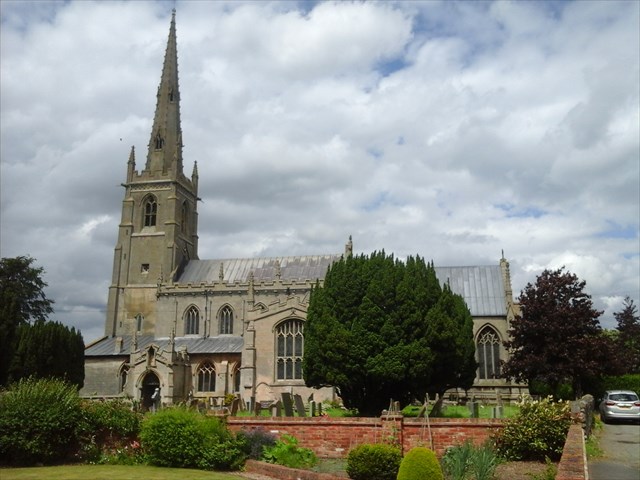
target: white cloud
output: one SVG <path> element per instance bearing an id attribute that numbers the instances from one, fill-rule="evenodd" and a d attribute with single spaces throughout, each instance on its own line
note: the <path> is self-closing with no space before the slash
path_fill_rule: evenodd
<path id="1" fill-rule="evenodd" d="M 323 2 L 306 7 L 293 2 L 224 2 L 178 1 L 176 7 L 186 173 L 197 160 L 200 176 L 200 258 L 341 252 L 350 233 L 359 252 L 383 249 L 401 256 L 418 253 L 440 265 L 496 263 L 502 249 L 511 262 L 515 295 L 543 269 L 565 265 L 585 280 L 607 327 L 615 326 L 612 315 L 626 294 L 639 303 L 640 131 L 638 3 L 613 2 Z M 172 6 L 163 2 L 25 2 L 1 1 L 0 135 L 1 175 L 0 249 L 3 257 L 30 253 L 46 270 L 50 296 L 56 300 L 56 318 L 81 328 L 87 341 L 101 335 L 123 191 L 121 186 L 131 145 L 135 145 L 138 167 L 144 164 Z"/>

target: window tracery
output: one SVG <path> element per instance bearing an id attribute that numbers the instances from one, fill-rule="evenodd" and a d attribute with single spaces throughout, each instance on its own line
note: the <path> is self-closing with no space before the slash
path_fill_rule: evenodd
<path id="1" fill-rule="evenodd" d="M 304 348 L 304 340 L 303 331 L 304 325 L 301 320 L 287 320 L 276 327 L 276 380 L 300 380 L 303 378 L 302 373 L 302 360 Z"/>

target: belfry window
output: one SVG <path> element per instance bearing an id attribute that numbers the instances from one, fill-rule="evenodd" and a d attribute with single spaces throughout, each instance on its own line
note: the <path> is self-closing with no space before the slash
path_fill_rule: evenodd
<path id="1" fill-rule="evenodd" d="M 144 226 L 147 227 L 156 226 L 157 208 L 157 203 L 155 197 L 151 196 L 145 200 L 144 205 Z"/>
<path id="2" fill-rule="evenodd" d="M 300 380 L 303 378 L 302 373 L 302 362 L 304 342 L 303 331 L 303 322 L 299 320 L 289 320 L 280 324 L 276 329 L 276 376 L 277 380 Z"/>
<path id="3" fill-rule="evenodd" d="M 478 337 L 477 347 L 478 357 L 478 375 L 479 379 L 491 379 L 500 377 L 500 341 L 497 334 L 493 328 L 489 327 L 485 327 L 480 333 Z"/>
<path id="4" fill-rule="evenodd" d="M 186 233 L 187 231 L 188 210 L 187 203 L 183 202 L 181 207 L 180 228 L 182 233 Z"/>
<path id="5" fill-rule="evenodd" d="M 155 149 L 158 150 L 163 148 L 164 140 L 161 135 L 159 131 L 156 135 L 155 140 Z"/>
<path id="6" fill-rule="evenodd" d="M 219 317 L 219 334 L 233 334 L 233 310 L 228 306 L 226 306 L 220 310 Z"/>
<path id="7" fill-rule="evenodd" d="M 199 311 L 195 306 L 191 306 L 185 313 L 185 335 L 195 334 L 199 334 Z"/>
<path id="8" fill-rule="evenodd" d="M 216 374 L 214 366 L 210 362 L 206 362 L 201 365 L 198 369 L 197 391 L 202 392 L 211 392 L 215 391 L 215 386 Z"/>

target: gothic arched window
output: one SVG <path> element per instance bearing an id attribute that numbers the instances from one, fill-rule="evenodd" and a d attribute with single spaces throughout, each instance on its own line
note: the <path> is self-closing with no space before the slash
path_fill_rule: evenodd
<path id="1" fill-rule="evenodd" d="M 188 210 L 187 203 L 183 201 L 181 208 L 180 224 L 180 228 L 182 233 L 186 233 L 187 231 L 188 219 Z"/>
<path id="2" fill-rule="evenodd" d="M 300 380 L 303 378 L 302 373 L 302 362 L 304 342 L 303 332 L 304 326 L 302 320 L 288 320 L 278 325 L 275 332 L 276 336 L 276 380 Z"/>
<path id="3" fill-rule="evenodd" d="M 219 334 L 233 334 L 233 312 L 230 306 L 225 306 L 220 310 L 219 317 Z"/>
<path id="4" fill-rule="evenodd" d="M 478 358 L 478 375 L 479 379 L 487 379 L 498 378 L 500 375 L 500 341 L 498 335 L 494 329 L 490 327 L 485 327 L 478 336 L 477 346 Z"/>
<path id="5" fill-rule="evenodd" d="M 118 376 L 119 384 L 118 389 L 119 393 L 122 393 L 125 389 L 125 388 L 127 381 L 129 370 L 129 365 L 125 363 L 121 366 Z"/>
<path id="6" fill-rule="evenodd" d="M 141 332 L 143 327 L 144 316 L 142 314 L 138 314 L 135 316 L 136 330 L 137 332 Z"/>
<path id="7" fill-rule="evenodd" d="M 191 306 L 185 313 L 184 319 L 185 323 L 185 335 L 198 334 L 199 332 L 199 311 L 196 306 Z"/>
<path id="8" fill-rule="evenodd" d="M 216 374 L 214 366 L 211 362 L 205 362 L 198 368 L 197 377 L 198 375 L 197 386 L 197 390 L 200 392 L 211 392 L 215 391 L 215 386 Z"/>
<path id="9" fill-rule="evenodd" d="M 157 206 L 157 202 L 154 196 L 150 196 L 145 199 L 144 204 L 144 220 L 143 224 L 145 227 L 156 226 Z"/>

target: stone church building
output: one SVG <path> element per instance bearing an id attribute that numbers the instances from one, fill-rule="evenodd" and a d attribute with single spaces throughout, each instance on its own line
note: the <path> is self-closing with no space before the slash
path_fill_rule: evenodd
<path id="1" fill-rule="evenodd" d="M 353 246 L 350 238 L 343 251 L 320 255 L 200 260 L 198 256 L 198 172 L 195 163 L 190 177 L 184 175 L 175 19 L 175 13 L 172 18 L 151 133 L 144 167 L 138 171 L 133 146 L 126 167 L 125 191 L 109 291 L 104 337 L 87 346 L 85 352 L 85 383 L 81 393 L 86 398 L 127 397 L 151 407 L 151 395 L 159 387 L 162 404 L 169 404 L 195 399 L 219 405 L 226 395 L 233 394 L 243 399 L 244 403 L 277 400 L 282 392 L 297 393 L 306 398 L 313 392 L 316 400 L 330 399 L 334 394 L 331 388 L 316 390 L 305 387 L 303 377 L 304 328 L 311 287 L 318 281 L 322 282 L 328 267 L 344 255 L 351 255 Z M 453 291 L 463 296 L 473 316 L 478 370 L 474 390 L 476 394 L 501 392 L 505 396 L 517 395 L 519 387 L 498 378 L 500 361 L 507 357 L 502 342 L 506 337 L 509 323 L 517 311 L 512 295 L 508 263 L 503 257 L 495 265 L 460 267 L 435 267 L 441 283 L 449 282 Z"/>

